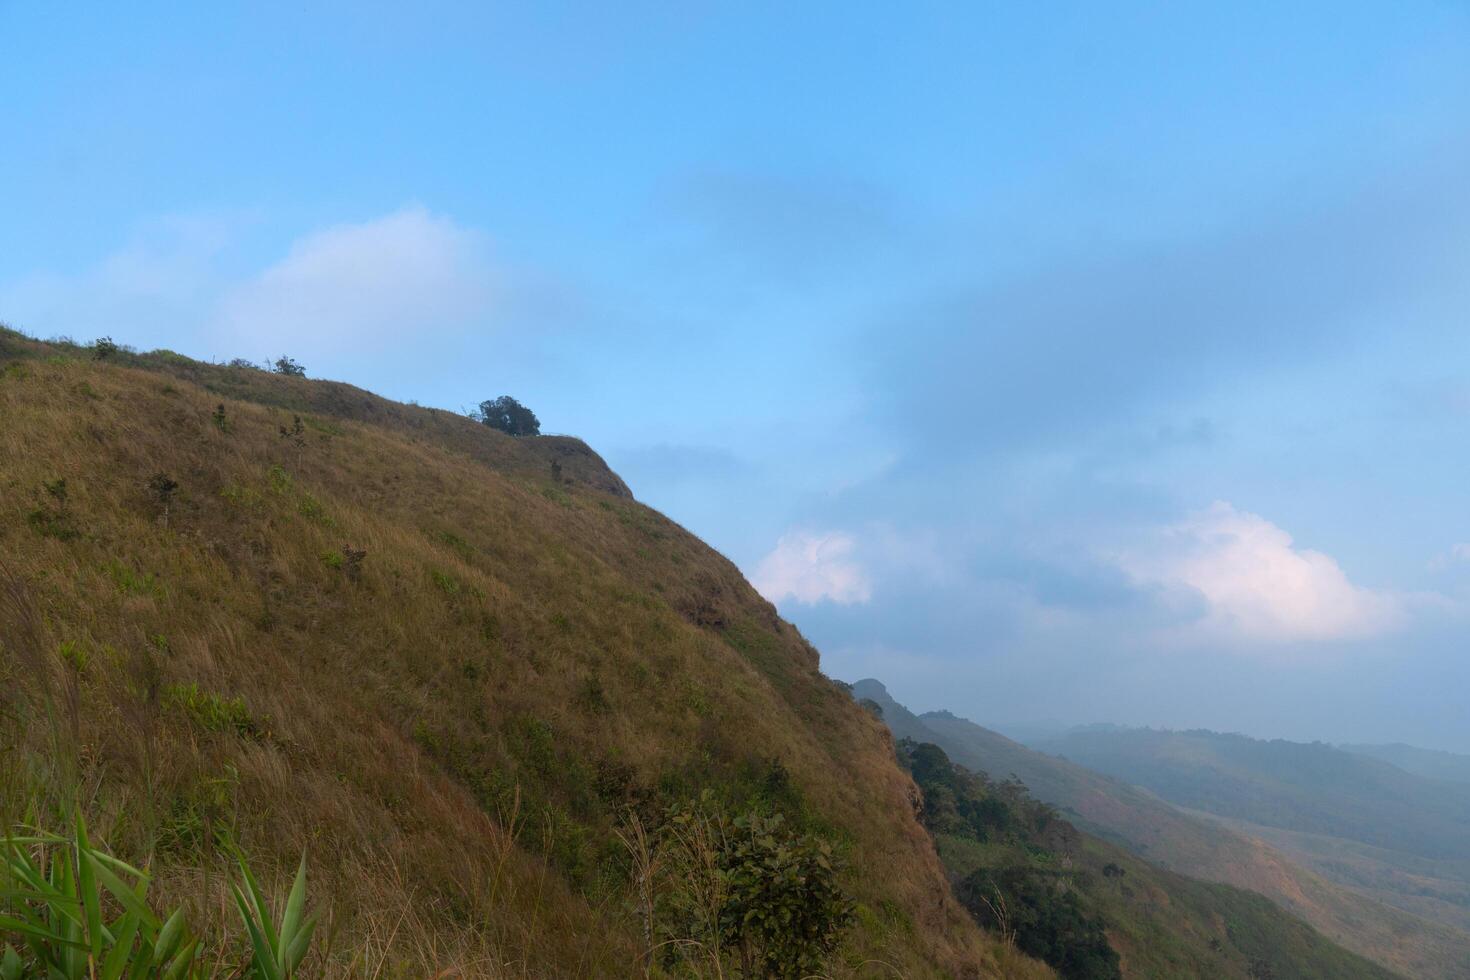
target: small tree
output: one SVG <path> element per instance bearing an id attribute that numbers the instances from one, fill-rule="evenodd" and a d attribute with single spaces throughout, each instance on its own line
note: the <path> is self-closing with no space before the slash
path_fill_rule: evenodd
<path id="1" fill-rule="evenodd" d="M 98 360 L 110 359 L 119 353 L 121 347 L 109 336 L 96 339 L 93 344 L 93 357 Z"/>
<path id="2" fill-rule="evenodd" d="M 503 395 L 493 400 L 481 402 L 477 410 L 471 413 L 471 417 L 486 425 L 516 437 L 540 435 L 540 424 L 535 414 L 509 395 Z"/>
<path id="3" fill-rule="evenodd" d="M 304 377 L 306 372 L 304 366 L 288 356 L 282 356 L 272 363 L 274 372 L 283 375 L 295 377 Z"/>
<path id="4" fill-rule="evenodd" d="M 165 473 L 159 472 L 148 481 L 148 488 L 152 496 L 161 505 L 164 527 L 168 526 L 170 508 L 175 495 L 180 485 Z"/>

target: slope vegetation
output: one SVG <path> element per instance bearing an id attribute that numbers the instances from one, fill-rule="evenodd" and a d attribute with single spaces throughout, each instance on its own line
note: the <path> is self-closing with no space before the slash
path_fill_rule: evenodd
<path id="1" fill-rule="evenodd" d="M 1128 849 L 1158 868 L 1259 893 L 1308 923 L 1335 942 L 1394 971 L 1412 977 L 1470 977 L 1470 939 L 1458 931 L 1383 904 L 1300 866 L 1257 838 L 1232 831 L 1213 821 L 1178 809 L 1149 792 L 1064 759 L 1036 751 L 945 711 L 915 715 L 893 700 L 878 681 L 863 681 L 854 686 L 854 696 L 875 701 L 896 736 L 937 743 L 962 767 L 1000 779 L 1015 775 L 1037 799 L 1055 806 L 1082 830 Z"/>
<path id="2" fill-rule="evenodd" d="M 0 818 L 51 823 L 79 806 L 115 854 L 152 865 L 155 893 L 185 906 L 202 934 L 230 934 L 227 845 L 238 844 L 278 889 L 305 851 L 312 867 L 312 903 L 324 916 L 309 975 L 613 976 L 715 970 L 711 941 L 673 933 L 677 880 L 650 867 L 643 834 L 671 813 L 763 814 L 832 848 L 852 914 L 822 969 L 829 976 L 1044 976 L 1046 969 L 983 936 L 953 898 L 885 729 L 819 672 L 817 654 L 718 553 L 644 505 L 579 441 L 562 438 L 515 440 L 448 413 L 390 403 L 349 386 L 194 362 L 167 352 L 93 359 L 87 350 L 0 331 Z"/>

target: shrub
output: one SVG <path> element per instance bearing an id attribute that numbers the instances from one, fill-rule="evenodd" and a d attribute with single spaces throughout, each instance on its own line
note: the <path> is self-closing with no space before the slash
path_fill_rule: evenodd
<path id="1" fill-rule="evenodd" d="M 657 930 L 665 939 L 666 960 L 691 943 L 737 956 L 743 976 L 794 978 L 815 974 L 853 920 L 855 906 L 839 884 L 844 868 L 827 840 L 791 829 L 780 814 L 766 816 L 753 811 L 731 819 L 714 803 L 713 794 L 706 790 L 698 804 L 671 807 L 652 865 L 663 873 L 666 892 L 649 914 L 662 918 Z"/>
<path id="2" fill-rule="evenodd" d="M 275 373 L 287 376 L 298 377 L 304 377 L 306 372 L 304 366 L 288 356 L 283 356 L 273 362 L 272 369 Z"/>
<path id="3" fill-rule="evenodd" d="M 147 488 L 155 501 L 161 506 L 164 525 L 167 526 L 172 502 L 176 493 L 179 488 L 179 484 L 165 473 L 159 472 L 149 479 Z"/>
<path id="4" fill-rule="evenodd" d="M 93 358 L 99 360 L 103 360 L 115 357 L 121 349 L 109 336 L 96 339 L 92 346 Z"/>
<path id="5" fill-rule="evenodd" d="M 289 441 L 299 449 L 305 446 L 304 426 L 300 416 L 295 414 L 291 428 L 284 425 L 279 426 L 279 434 L 281 438 Z"/>
<path id="6" fill-rule="evenodd" d="M 211 419 L 216 429 L 222 433 L 227 433 L 229 430 L 229 425 L 224 404 L 220 402 L 212 414 Z"/>

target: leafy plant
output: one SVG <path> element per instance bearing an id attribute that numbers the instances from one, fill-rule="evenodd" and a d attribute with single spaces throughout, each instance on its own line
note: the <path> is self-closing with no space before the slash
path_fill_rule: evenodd
<path id="1" fill-rule="evenodd" d="M 284 355 L 273 362 L 272 369 L 275 373 L 288 376 L 305 377 L 305 367 L 290 357 Z"/>
<path id="2" fill-rule="evenodd" d="M 72 840 L 44 833 L 3 838 L 4 914 L 0 914 L 0 932 L 17 937 L 23 944 L 21 953 L 7 943 L 0 957 L 0 976 L 7 980 L 35 977 L 50 980 L 115 980 L 159 977 L 170 980 L 201 975 L 197 968 L 198 940 L 189 937 L 181 908 L 162 920 L 146 903 L 149 875 L 91 846 L 83 816 L 76 814 Z"/>
<path id="3" fill-rule="evenodd" d="M 226 963 L 206 964 L 201 961 L 201 941 L 190 934 L 182 907 L 163 916 L 148 903 L 149 874 L 92 845 L 82 814 L 76 813 L 70 838 L 44 833 L 12 834 L 0 840 L 0 980 L 195 980 L 222 975 L 268 980 L 286 980 L 297 975 L 311 943 L 318 916 L 306 914 L 306 859 L 304 854 L 280 917 L 273 922 L 269 905 L 245 858 L 237 854 L 241 883 L 232 883 L 233 896 L 250 940 L 251 961 L 244 971 L 231 970 Z"/>
<path id="4" fill-rule="evenodd" d="M 250 938 L 253 951 L 253 964 L 259 980 L 287 980 L 295 975 L 308 950 L 317 920 L 316 914 L 304 917 L 307 873 L 306 859 L 304 853 L 278 924 L 272 923 L 269 905 L 243 857 L 238 862 L 244 887 L 232 885 L 233 896 Z"/>
<path id="5" fill-rule="evenodd" d="M 122 348 L 108 336 L 96 339 L 92 346 L 93 355 L 94 359 L 101 360 L 109 359 L 116 356 Z"/>

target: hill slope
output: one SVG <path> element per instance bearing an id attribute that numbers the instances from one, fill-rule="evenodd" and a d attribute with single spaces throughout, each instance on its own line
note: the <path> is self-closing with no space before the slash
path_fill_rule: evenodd
<path id="1" fill-rule="evenodd" d="M 915 715 L 893 700 L 878 681 L 863 681 L 854 686 L 854 696 L 875 701 L 896 736 L 933 741 L 965 768 L 1003 778 L 1014 773 L 1036 798 L 1056 806 L 1082 829 L 1139 854 L 1156 867 L 1257 892 L 1295 914 L 1341 945 L 1404 975 L 1416 977 L 1470 977 L 1470 936 L 1372 900 L 1298 865 L 1258 839 L 1232 832 L 1211 821 L 1185 813 L 1143 790 L 1062 759 L 1029 748 L 944 711 Z"/>
<path id="2" fill-rule="evenodd" d="M 1037 747 L 1065 755 L 1085 766 L 1144 787 L 1175 804 L 1223 818 L 1293 854 L 1332 879 L 1419 914 L 1470 931 L 1470 784 L 1420 776 L 1388 761 L 1318 743 L 1261 740 L 1206 731 L 1115 730 L 1080 731 Z M 1410 757 L 1422 763 L 1427 752 Z"/>
<path id="3" fill-rule="evenodd" d="M 1047 971 L 986 939 L 954 901 L 930 840 L 908 806 L 914 785 L 896 765 L 888 732 L 819 672 L 817 654 L 718 553 L 629 495 L 596 455 L 574 439 L 515 440 L 449 413 L 393 404 L 348 386 L 192 362 L 167 352 L 92 360 L 86 351 L 0 332 L 0 818 L 50 820 L 79 803 L 99 836 L 126 858 L 154 854 L 155 891 L 185 904 L 198 923 L 229 933 L 223 840 L 238 840 L 259 866 L 284 872 L 308 852 L 325 938 L 313 951 L 311 975 L 423 976 L 450 966 L 469 976 L 641 975 L 654 939 L 677 938 L 672 877 L 640 878 L 633 838 L 672 812 L 781 814 L 789 828 L 834 845 L 855 914 L 824 969 L 836 977 L 897 970 L 911 976 L 1042 976 Z M 704 956 L 710 950 L 666 942 L 653 957 Z M 646 915 L 637 904 L 645 878 L 659 885 Z"/>

